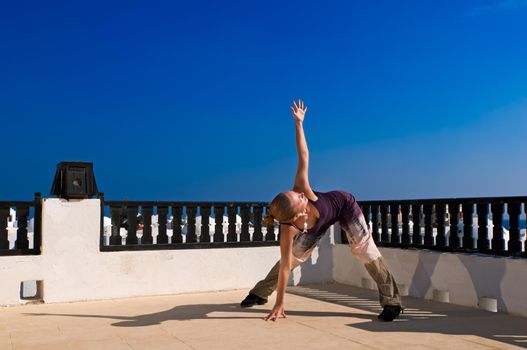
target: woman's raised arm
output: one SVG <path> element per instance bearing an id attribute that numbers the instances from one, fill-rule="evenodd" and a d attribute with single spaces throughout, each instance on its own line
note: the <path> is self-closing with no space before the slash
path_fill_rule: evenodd
<path id="1" fill-rule="evenodd" d="M 295 124 L 296 141 L 296 145 L 298 156 L 298 165 L 294 183 L 293 190 L 297 192 L 302 192 L 309 198 L 313 200 L 317 198 L 310 186 L 308 173 L 309 169 L 309 152 L 303 128 L 303 123 L 307 108 L 299 98 L 298 103 L 294 101 L 291 109 Z"/>

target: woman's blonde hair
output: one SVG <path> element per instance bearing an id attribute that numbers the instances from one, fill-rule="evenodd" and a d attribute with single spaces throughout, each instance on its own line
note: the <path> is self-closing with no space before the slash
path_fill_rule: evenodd
<path id="1" fill-rule="evenodd" d="M 265 225 L 269 226 L 273 224 L 274 220 L 281 221 L 288 221 L 292 219 L 296 214 L 289 198 L 285 192 L 281 192 L 272 200 L 269 207 L 268 214 L 264 219 Z"/>

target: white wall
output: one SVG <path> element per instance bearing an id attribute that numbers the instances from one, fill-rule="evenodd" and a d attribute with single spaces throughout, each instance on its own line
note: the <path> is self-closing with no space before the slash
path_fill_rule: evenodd
<path id="1" fill-rule="evenodd" d="M 474 307 L 478 307 L 481 298 L 489 298 L 496 299 L 498 311 L 506 312 L 512 314 L 527 316 L 527 260 L 510 258 L 479 255 L 475 254 L 445 253 L 422 250 L 405 250 L 393 248 L 379 248 L 401 289 L 411 296 L 428 299 L 437 299 L 448 295 L 450 303 Z M 347 245 L 340 244 L 333 247 L 333 275 L 336 282 L 358 286 L 372 286 L 371 279 L 362 264 L 352 257 Z"/>
<path id="2" fill-rule="evenodd" d="M 43 298 L 45 302 L 77 301 L 204 291 L 251 288 L 258 280 L 264 277 L 280 256 L 278 247 L 197 249 L 179 250 L 99 252 L 100 222 L 100 203 L 98 199 L 80 200 L 45 199 L 43 203 L 42 234 L 42 254 L 38 256 L 10 256 L 0 257 L 0 305 L 20 304 L 20 281 L 43 280 Z M 295 283 L 322 282 L 331 280 L 331 250 L 327 238 L 311 259 L 292 276 Z"/>

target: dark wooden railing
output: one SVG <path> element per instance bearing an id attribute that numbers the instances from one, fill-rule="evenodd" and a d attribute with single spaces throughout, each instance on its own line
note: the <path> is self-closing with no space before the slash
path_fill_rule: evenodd
<path id="1" fill-rule="evenodd" d="M 177 249 L 243 247 L 271 246 L 279 244 L 279 229 L 277 225 L 264 226 L 263 220 L 268 209 L 268 202 L 172 202 L 150 201 L 105 201 L 101 195 L 101 228 L 100 247 L 101 251 Z M 104 217 L 110 218 L 111 223 L 104 224 Z M 224 225 L 224 216 L 228 218 Z M 157 216 L 157 223 L 152 222 Z M 237 223 L 238 216 L 242 219 Z M 215 225 L 211 225 L 214 219 Z"/>
<path id="2" fill-rule="evenodd" d="M 521 228 L 519 223 L 525 224 L 525 212 L 527 197 L 489 197 L 485 198 L 460 198 L 436 199 L 360 201 L 359 204 L 372 231 L 373 238 L 378 246 L 425 249 L 444 251 L 465 252 L 520 257 L 527 257 L 527 242 L 525 238 L 525 227 Z M 347 243 L 346 235 L 342 230 L 341 243 Z M 505 228 L 508 232 L 508 238 L 504 234 L 504 224 L 507 220 Z M 490 219 L 493 227 L 489 228 Z"/>
<path id="3" fill-rule="evenodd" d="M 41 220 L 42 214 L 41 193 L 36 193 L 33 201 L 0 201 L 0 256 L 13 255 L 36 255 L 40 254 L 41 240 Z M 33 216 L 33 226 L 34 228 L 32 238 L 28 233 L 28 220 Z M 17 220 L 17 228 L 8 228 L 8 222 Z M 12 207 L 16 212 L 16 217 L 11 217 L 10 210 Z M 16 238 L 14 233 L 16 230 Z"/>

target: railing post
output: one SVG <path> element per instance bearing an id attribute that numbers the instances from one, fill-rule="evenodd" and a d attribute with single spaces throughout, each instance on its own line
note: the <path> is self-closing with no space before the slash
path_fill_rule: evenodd
<path id="1" fill-rule="evenodd" d="M 449 249 L 456 250 L 460 248 L 460 240 L 458 235 L 459 213 L 459 202 L 448 202 L 448 210 L 450 218 L 450 224 L 449 245 Z"/>
<path id="2" fill-rule="evenodd" d="M 267 232 L 265 238 L 266 241 L 275 241 L 276 239 L 276 238 L 274 230 L 275 230 L 274 223 L 272 223 L 266 226 Z M 266 207 L 266 212 L 269 213 L 269 207 Z"/>
<path id="3" fill-rule="evenodd" d="M 395 203 L 390 205 L 391 225 L 391 233 L 390 242 L 393 244 L 400 244 L 399 231 L 398 214 L 399 216 L 399 205 Z"/>
<path id="4" fill-rule="evenodd" d="M 223 218 L 225 209 L 224 206 L 220 205 L 215 205 L 214 208 L 215 221 L 215 225 L 214 242 L 224 242 L 225 238 L 223 232 Z"/>
<path id="5" fill-rule="evenodd" d="M 369 205 L 361 205 L 361 210 L 365 219 L 366 223 L 368 227 L 369 230 L 370 228 L 369 224 L 370 222 L 371 209 Z"/>
<path id="6" fill-rule="evenodd" d="M 422 245 L 421 232 L 420 224 L 421 206 L 420 204 L 414 204 L 410 207 L 412 207 L 413 232 L 412 239 L 412 246 L 416 247 Z"/>
<path id="7" fill-rule="evenodd" d="M 495 254 L 505 254 L 505 242 L 503 234 L 503 221 L 504 205 L 501 201 L 496 201 L 491 204 L 491 208 L 493 225 L 493 237 L 491 242 L 492 246 L 491 251 Z"/>
<path id="8" fill-rule="evenodd" d="M 425 224 L 424 245 L 425 247 L 430 248 L 434 246 L 433 227 L 432 218 L 433 208 L 433 204 L 424 204 L 423 207 L 424 218 Z"/>
<path id="9" fill-rule="evenodd" d="M 196 228 L 196 210 L 197 210 L 196 206 L 187 206 L 186 210 L 187 218 L 187 228 L 186 243 L 196 243 L 197 241 Z"/>
<path id="10" fill-rule="evenodd" d="M 135 206 L 128 206 L 127 211 L 127 221 L 128 225 L 127 230 L 126 244 L 129 245 L 134 245 L 138 244 L 137 229 L 137 218 L 138 208 Z"/>
<path id="11" fill-rule="evenodd" d="M 97 196 L 100 202 L 100 224 L 99 231 L 100 229 L 99 242 L 99 248 L 101 252 L 102 250 L 106 243 L 105 241 L 104 228 L 104 213 L 105 205 L 104 194 L 100 191 Z M 37 223 L 36 214 L 36 205 L 35 207 L 35 232 L 36 230 Z M 41 237 L 40 233 L 39 236 Z M 41 239 L 40 237 L 39 240 Z"/>
<path id="12" fill-rule="evenodd" d="M 110 241 L 110 245 L 122 245 L 122 239 L 120 233 L 120 227 L 122 215 L 122 208 L 118 206 L 110 206 L 111 220 L 111 235 L 109 241 Z"/>
<path id="13" fill-rule="evenodd" d="M 381 243 L 385 243 L 389 242 L 390 239 L 388 229 L 388 218 L 387 220 L 388 206 L 386 205 L 382 205 L 380 209 L 381 209 L 381 228 L 382 232 L 381 233 Z"/>
<path id="14" fill-rule="evenodd" d="M 372 208 L 372 214 L 371 212 L 372 220 L 372 236 L 375 243 L 379 243 L 380 241 L 379 226 L 379 206 L 377 205 L 373 205 Z"/>
<path id="15" fill-rule="evenodd" d="M 463 222 L 463 250 L 474 250 L 474 240 L 472 236 L 473 232 L 473 202 L 466 202 L 462 204 Z"/>
<path id="16" fill-rule="evenodd" d="M 173 231 L 172 239 L 171 240 L 171 244 L 179 244 L 183 242 L 182 231 L 182 219 L 183 207 L 180 205 L 172 205 L 171 209 L 172 211 L 172 220 L 171 227 Z M 168 243 L 168 236 L 163 236 L 160 241 L 158 235 L 157 244 L 164 244 Z M 160 210 L 165 212 L 166 217 L 168 210 L 168 206 L 166 209 L 158 207 L 158 226 L 160 222 Z"/>
<path id="17" fill-rule="evenodd" d="M 436 207 L 436 217 L 437 225 L 436 246 L 439 248 L 445 248 L 446 246 L 445 227 L 445 215 L 446 211 L 445 204 L 437 204 Z"/>
<path id="18" fill-rule="evenodd" d="M 249 204 L 245 204 L 240 207 L 241 220 L 241 226 L 240 241 L 242 241 L 246 242 L 250 241 L 249 227 L 250 215 L 250 208 Z"/>
<path id="19" fill-rule="evenodd" d="M 261 205 L 257 205 L 253 208 L 254 228 L 253 237 L 253 241 L 261 241 L 263 240 L 262 229 L 262 217 L 263 209 Z"/>
<path id="20" fill-rule="evenodd" d="M 158 206 L 157 208 L 158 220 L 158 229 L 157 244 L 167 244 L 168 242 L 167 227 L 167 219 L 168 207 L 166 206 Z M 172 243 L 174 243 L 174 238 L 175 236 L 173 234 L 172 239 Z M 175 216 L 173 213 L 174 219 L 173 221 L 175 221 Z M 174 231 L 175 233 L 175 227 L 174 229 L 173 233 Z M 177 226 L 181 227 L 180 225 Z"/>
<path id="21" fill-rule="evenodd" d="M 25 206 L 16 206 L 16 214 L 18 225 L 17 234 L 17 238 L 15 242 L 15 249 L 28 249 L 29 245 L 27 227 L 27 221 L 29 214 L 29 207 Z"/>
<path id="22" fill-rule="evenodd" d="M 211 208 L 210 206 L 200 206 L 201 224 L 201 229 L 200 242 L 210 243 L 210 232 L 209 228 Z"/>
<path id="23" fill-rule="evenodd" d="M 153 244 L 152 229 L 152 214 L 153 210 L 152 206 L 143 206 L 142 208 L 143 224 L 143 234 L 141 240 L 141 244 Z"/>
<path id="24" fill-rule="evenodd" d="M 476 205 L 476 209 L 478 217 L 478 234 L 477 247 L 478 251 L 483 252 L 481 253 L 486 253 L 490 251 L 490 241 L 488 235 L 488 218 L 487 218 L 489 211 L 489 203 L 479 203 Z"/>
<path id="25" fill-rule="evenodd" d="M 34 227 L 33 238 L 34 244 L 33 246 L 40 254 L 41 250 L 41 242 L 42 238 L 41 235 L 42 229 L 41 225 L 42 213 L 42 198 L 40 192 L 36 192 L 34 200 Z M 102 221 L 101 222 L 101 229 L 102 227 Z M 102 220 L 102 214 L 100 219 Z"/>
<path id="26" fill-rule="evenodd" d="M 227 210 L 228 214 L 228 227 L 227 242 L 236 242 L 237 240 L 236 226 L 237 212 L 237 207 L 235 204 L 231 203 L 228 206 Z"/>
<path id="27" fill-rule="evenodd" d="M 509 230 L 509 234 L 508 251 L 510 255 L 518 255 L 521 251 L 521 244 L 519 238 L 520 238 L 519 231 L 519 220 L 521 205 L 521 203 L 517 202 L 507 202 L 507 209 L 509 216 L 509 223 L 510 225 Z"/>
<path id="28" fill-rule="evenodd" d="M 525 237 L 524 248 L 523 257 L 527 258 L 527 237 Z M 524 212 L 526 213 L 526 222 L 527 220 L 527 202 L 524 202 L 523 204 L 524 208 Z M 526 228 L 526 236 L 527 234 L 527 226 Z M 526 223 L 527 225 L 527 222 Z"/>
<path id="29" fill-rule="evenodd" d="M 407 247 L 410 243 L 410 237 L 409 218 L 409 214 L 410 210 L 409 205 L 405 204 L 403 204 L 402 206 L 401 204 L 402 224 L 402 234 L 401 239 L 402 245 L 403 247 Z"/>
<path id="30" fill-rule="evenodd" d="M 1 207 L 0 208 L 0 249 L 5 249 L 5 250 L 9 249 L 8 232 L 7 228 L 8 222 L 8 218 L 10 214 L 10 207 L 8 206 L 3 206 Z"/>

